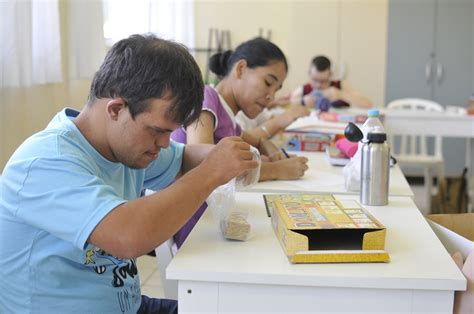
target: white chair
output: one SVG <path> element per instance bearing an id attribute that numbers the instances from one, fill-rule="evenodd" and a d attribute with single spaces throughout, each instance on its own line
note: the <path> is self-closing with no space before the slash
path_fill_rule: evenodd
<path id="1" fill-rule="evenodd" d="M 172 237 L 155 249 L 155 252 L 161 279 L 165 296 L 165 298 L 177 300 L 178 294 L 178 282 L 175 280 L 170 280 L 166 279 L 166 269 L 168 265 L 171 261 L 177 252 L 177 247 Z"/>
<path id="2" fill-rule="evenodd" d="M 178 284 L 176 280 L 166 280 L 166 269 L 169 264 L 173 258 L 176 254 L 178 250 L 177 246 L 172 237 L 155 249 L 155 253 L 157 261 L 164 292 L 165 298 L 177 300 L 178 294 Z M 146 189 L 144 195 L 150 195 L 156 192 Z"/>
<path id="3" fill-rule="evenodd" d="M 425 192 L 425 203 L 429 212 L 431 208 L 431 200 L 433 185 L 433 180 L 434 176 L 441 177 L 444 175 L 444 163 L 442 153 L 442 137 L 438 135 L 428 136 L 430 135 L 398 135 L 393 133 L 389 135 L 389 141 L 392 147 L 392 152 L 402 169 L 408 167 L 419 167 L 423 168 Z M 423 112 L 443 112 L 444 110 L 440 104 L 429 100 L 413 98 L 405 98 L 392 101 L 387 105 L 387 109 L 392 110 L 409 110 L 418 115 Z M 428 138 L 434 138 L 434 151 L 431 153 L 428 152 L 427 141 Z M 400 139 L 400 145 L 397 150 L 394 146 L 396 137 Z"/>

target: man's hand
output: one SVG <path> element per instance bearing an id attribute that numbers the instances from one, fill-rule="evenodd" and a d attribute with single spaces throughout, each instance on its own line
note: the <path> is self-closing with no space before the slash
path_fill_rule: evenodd
<path id="1" fill-rule="evenodd" d="M 207 157 L 199 167 L 206 167 L 206 172 L 209 176 L 213 176 L 218 184 L 219 185 L 225 184 L 233 178 L 244 174 L 245 172 L 258 166 L 258 162 L 253 160 L 253 155 L 250 149 L 250 145 L 246 143 L 239 137 L 226 137 L 221 140 L 209 153 Z"/>
<path id="2" fill-rule="evenodd" d="M 332 86 L 328 88 L 323 90 L 322 89 L 322 94 L 332 102 L 343 99 L 342 98 L 342 94 L 341 90 L 335 87 Z"/>
<path id="3" fill-rule="evenodd" d="M 302 96 L 303 98 L 303 102 L 306 107 L 310 108 L 314 108 L 316 99 L 316 97 L 311 94 L 309 94 Z"/>

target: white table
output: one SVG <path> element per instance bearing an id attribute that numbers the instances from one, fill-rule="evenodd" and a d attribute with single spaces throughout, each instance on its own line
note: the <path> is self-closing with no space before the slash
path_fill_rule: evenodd
<path id="1" fill-rule="evenodd" d="M 410 135 L 414 134 L 427 135 L 440 135 L 444 137 L 474 138 L 474 116 L 470 115 L 462 115 L 449 112 L 427 112 L 417 113 L 412 111 L 398 110 L 386 110 L 382 110 L 385 115 L 384 126 L 388 130 L 396 130 L 396 134 L 405 134 Z"/>
<path id="2" fill-rule="evenodd" d="M 308 158 L 308 164 L 309 168 L 301 179 L 297 180 L 284 180 L 260 182 L 245 191 L 257 192 L 274 193 L 298 192 L 309 193 L 319 192 L 326 193 L 351 194 L 355 194 L 359 195 L 359 191 L 347 191 L 344 186 L 344 178 L 342 173 L 343 167 L 336 166 L 332 166 L 327 159 L 325 152 L 293 152 L 300 156 L 304 156 Z M 413 197 L 414 195 L 405 177 L 397 164 L 389 170 L 390 171 L 389 194 L 396 196 L 408 196 Z"/>
<path id="3" fill-rule="evenodd" d="M 444 138 L 453 137 L 466 138 L 465 166 L 470 170 L 471 177 L 474 164 L 471 159 L 474 139 L 474 116 L 470 115 L 462 115 L 450 112 L 433 112 L 413 113 L 412 111 L 396 110 L 385 110 L 384 126 L 387 131 L 402 135 L 410 135 L 414 134 L 427 135 L 439 135 Z"/>
<path id="4" fill-rule="evenodd" d="M 179 289 L 179 313 L 286 313 L 309 312 L 412 313 L 416 312 L 433 313 L 452 313 L 454 291 L 466 289 L 466 280 L 443 247 L 409 197 L 390 197 L 390 205 L 382 207 L 365 207 L 387 228 L 386 249 L 391 256 L 391 263 L 345 264 L 293 264 L 289 263 L 271 227 L 270 220 L 267 216 L 261 194 L 239 192 L 237 196 L 238 208 L 245 208 L 251 211 L 254 236 L 247 242 L 228 241 L 223 239 L 211 211 L 207 210 L 167 269 L 167 278 L 178 280 Z M 353 195 L 337 195 L 341 199 L 358 199 Z"/>
<path id="5" fill-rule="evenodd" d="M 439 135 L 444 138 L 455 137 L 466 139 L 466 149 L 465 164 L 469 169 L 473 169 L 474 164 L 471 158 L 474 145 L 474 115 L 466 115 L 450 112 L 415 112 L 408 110 L 397 110 L 381 109 L 381 112 L 385 115 L 383 124 L 385 129 L 389 132 L 402 135 L 411 135 L 415 134 L 433 136 Z M 288 126 L 287 129 L 303 129 L 317 131 L 334 131 L 337 133 L 342 133 L 347 123 L 343 122 L 333 122 L 321 121 L 314 115 L 300 118 Z M 331 111 L 341 114 L 366 114 L 367 110 L 352 108 L 350 109 L 332 109 Z"/>
<path id="6" fill-rule="evenodd" d="M 397 134 L 405 134 L 410 135 L 414 134 L 427 135 L 440 135 L 444 137 L 474 138 L 474 115 L 464 115 L 451 112 L 415 112 L 408 110 L 399 110 L 379 109 L 384 116 L 383 126 L 388 130 L 397 130 Z M 333 131 L 337 133 L 342 133 L 348 122 L 331 122 L 319 120 L 315 114 L 307 117 L 299 118 L 287 127 L 288 131 L 294 129 L 320 131 Z M 365 109 L 348 109 L 330 110 L 343 115 L 358 114 L 368 114 Z"/>

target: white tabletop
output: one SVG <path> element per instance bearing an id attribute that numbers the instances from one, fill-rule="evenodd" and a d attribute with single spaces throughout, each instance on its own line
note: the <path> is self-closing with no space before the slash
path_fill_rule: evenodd
<path id="1" fill-rule="evenodd" d="M 462 115 L 449 112 L 415 112 L 407 110 L 384 110 L 385 115 L 384 126 L 389 132 L 392 131 L 397 133 L 395 134 L 405 134 L 410 135 L 414 134 L 437 135 L 444 137 L 474 138 L 474 115 Z"/>
<path id="2" fill-rule="evenodd" d="M 410 135 L 414 134 L 437 135 L 444 137 L 474 138 L 474 116 L 459 114 L 451 112 L 434 112 L 403 110 L 393 110 L 382 108 L 380 110 L 384 117 L 383 125 L 388 132 L 396 132 L 396 134 L 405 134 Z M 347 122 L 333 122 L 320 120 L 314 113 L 312 115 L 298 119 L 288 126 L 286 130 L 297 130 L 316 131 L 343 134 Z M 348 109 L 330 110 L 343 115 L 368 114 L 366 110 L 354 108 Z"/>
<path id="3" fill-rule="evenodd" d="M 344 186 L 343 167 L 337 166 L 332 166 L 329 162 L 324 152 L 293 152 L 297 155 L 307 157 L 309 169 L 305 173 L 304 177 L 298 180 L 284 180 L 260 182 L 245 191 L 272 193 L 300 192 L 307 193 L 321 192 L 326 193 L 349 194 L 355 194 L 359 195 L 359 191 L 347 191 Z M 396 165 L 390 169 L 389 195 L 414 197 L 413 192 L 398 165 Z"/>
<path id="4" fill-rule="evenodd" d="M 262 194 L 240 192 L 236 193 L 237 209 L 250 211 L 251 216 L 250 221 L 254 234 L 250 240 L 243 242 L 224 240 L 210 208 L 206 211 L 183 246 L 167 268 L 167 279 L 210 282 L 305 286 L 322 287 L 334 287 L 429 290 L 465 290 L 466 280 L 416 207 L 410 197 L 390 197 L 389 205 L 380 207 L 366 206 L 367 210 L 377 218 L 387 229 L 386 250 L 391 256 L 391 263 L 309 264 L 291 264 L 285 255 L 271 227 L 271 221 L 266 212 Z M 335 195 L 340 199 L 358 199 L 353 195 Z"/>

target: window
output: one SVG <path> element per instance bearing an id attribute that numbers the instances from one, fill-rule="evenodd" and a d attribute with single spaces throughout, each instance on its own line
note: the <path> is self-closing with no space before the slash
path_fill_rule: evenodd
<path id="1" fill-rule="evenodd" d="M 194 45 L 194 8 L 193 1 L 189 0 L 164 0 L 112 1 L 104 1 L 104 37 L 109 47 L 119 40 L 127 37 L 132 34 L 151 32 L 162 38 L 175 40 L 189 47 Z"/>

